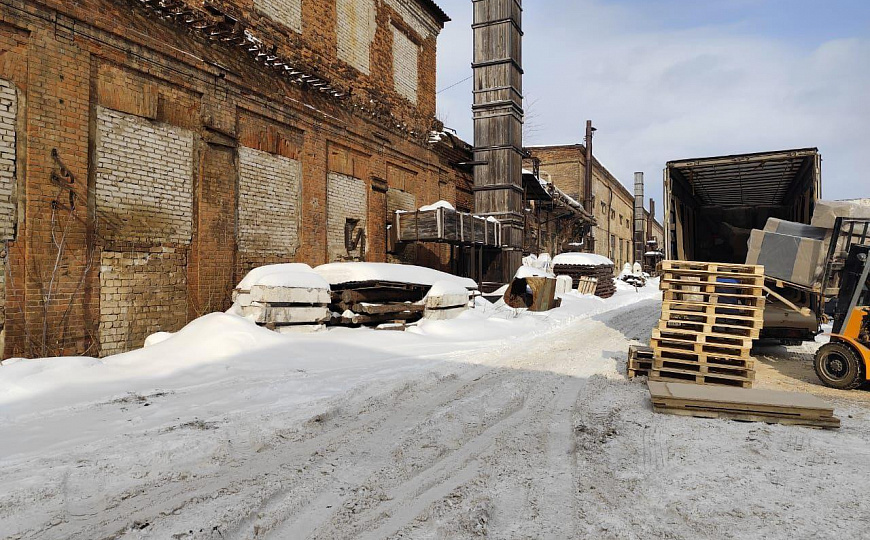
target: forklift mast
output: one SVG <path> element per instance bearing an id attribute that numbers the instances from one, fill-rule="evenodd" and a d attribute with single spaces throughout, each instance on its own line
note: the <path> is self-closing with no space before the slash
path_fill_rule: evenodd
<path id="1" fill-rule="evenodd" d="M 849 248 L 848 256 L 843 266 L 840 278 L 840 285 L 833 320 L 833 333 L 841 333 L 848 318 L 856 308 L 870 306 L 870 261 L 870 245 L 853 244 Z"/>

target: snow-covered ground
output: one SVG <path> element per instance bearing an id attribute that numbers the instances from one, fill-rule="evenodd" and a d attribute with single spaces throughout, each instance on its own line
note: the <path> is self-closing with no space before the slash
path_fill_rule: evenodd
<path id="1" fill-rule="evenodd" d="M 453 321 L 425 321 L 414 331 L 393 333 L 348 328 L 300 336 L 277 335 L 232 315 L 215 314 L 199 319 L 177 334 L 151 347 L 105 359 L 57 359 L 3 363 L 0 373 L 0 538 L 583 538 L 852 538 L 867 534 L 870 427 L 867 409 L 855 404 L 837 404 L 844 427 L 831 431 L 655 415 L 649 407 L 645 384 L 622 377 L 628 343 L 647 340 L 660 311 L 655 283 L 639 292 L 622 284 L 611 300 L 567 295 L 561 308 L 545 314 L 522 313 L 485 304 Z"/>

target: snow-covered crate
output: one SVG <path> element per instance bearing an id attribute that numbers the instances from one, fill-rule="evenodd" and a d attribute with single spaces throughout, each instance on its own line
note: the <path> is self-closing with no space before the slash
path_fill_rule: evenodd
<path id="1" fill-rule="evenodd" d="M 574 289 L 580 287 L 580 277 L 592 277 L 597 279 L 595 295 L 604 298 L 610 298 L 616 291 L 614 276 L 615 266 L 611 260 L 603 256 L 590 253 L 569 252 L 560 254 L 553 258 L 553 271 L 559 275 L 568 275 L 572 277 Z"/>
<path id="2" fill-rule="evenodd" d="M 440 201 L 433 205 L 423 207 L 415 211 L 397 211 L 395 218 L 395 233 L 397 242 L 415 242 L 419 241 L 436 242 L 445 242 L 463 244 L 476 244 L 497 247 L 501 246 L 501 225 L 499 221 L 493 218 L 487 218 L 457 211 L 448 203 Z"/>

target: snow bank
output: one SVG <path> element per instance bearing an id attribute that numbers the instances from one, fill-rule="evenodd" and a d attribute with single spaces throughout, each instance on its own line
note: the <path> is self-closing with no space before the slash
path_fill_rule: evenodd
<path id="1" fill-rule="evenodd" d="M 432 286 L 439 281 L 452 281 L 467 289 L 478 289 L 475 281 L 467 278 L 463 278 L 428 268 L 417 266 L 385 263 L 346 262 L 344 263 L 332 263 L 319 266 L 313 270 L 324 278 L 331 285 L 335 285 L 373 281 L 404 283 L 428 286 Z"/>
<path id="2" fill-rule="evenodd" d="M 515 274 L 514 279 L 521 279 L 531 277 L 544 277 L 555 278 L 554 274 L 548 270 L 542 268 L 538 268 L 533 266 L 524 265 L 519 268 Z"/>
<path id="3" fill-rule="evenodd" d="M 282 287 L 328 289 L 330 285 L 308 265 L 303 263 L 286 263 L 261 266 L 253 269 L 243 278 L 236 288 L 240 290 L 249 290 L 256 285 Z"/>
<path id="4" fill-rule="evenodd" d="M 432 297 L 462 295 L 468 296 L 468 289 L 458 282 L 454 280 L 441 280 L 433 284 L 426 296 L 427 298 Z"/>
<path id="5" fill-rule="evenodd" d="M 552 265 L 565 265 L 588 266 L 614 265 L 613 261 L 603 256 L 597 254 L 569 252 L 560 254 L 553 258 Z"/>

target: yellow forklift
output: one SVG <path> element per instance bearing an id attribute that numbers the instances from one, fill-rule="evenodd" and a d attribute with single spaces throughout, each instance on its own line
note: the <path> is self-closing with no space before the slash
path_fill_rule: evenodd
<path id="1" fill-rule="evenodd" d="M 870 274 L 870 245 L 852 245 L 842 271 L 839 293 L 833 315 L 833 330 L 829 342 L 819 349 L 814 360 L 814 368 L 819 378 L 825 385 L 840 389 L 854 389 L 867 382 L 870 371 L 870 283 L 867 278 Z"/>

